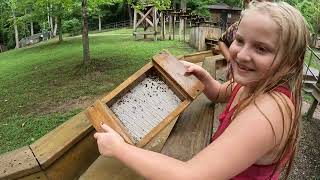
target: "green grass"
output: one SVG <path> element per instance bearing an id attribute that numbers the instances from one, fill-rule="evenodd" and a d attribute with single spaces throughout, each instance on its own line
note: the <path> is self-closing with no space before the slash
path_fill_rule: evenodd
<path id="1" fill-rule="evenodd" d="M 82 67 L 82 42 L 80 37 L 76 37 L 66 38 L 63 43 L 58 43 L 57 40 L 51 40 L 31 47 L 0 53 L 0 154 L 28 144 L 42 136 L 46 133 L 82 110 L 73 106 L 67 106 L 72 102 L 80 102 L 84 99 L 95 98 L 113 89 L 150 60 L 152 56 L 164 49 L 168 50 L 175 55 L 179 55 L 191 53 L 196 51 L 185 44 L 177 41 L 161 41 L 155 42 L 151 40 L 145 41 L 134 41 L 130 30 L 125 29 L 115 31 L 91 34 L 90 39 L 90 50 L 92 62 L 88 67 Z"/>
<path id="2" fill-rule="evenodd" d="M 313 98 L 312 94 L 305 91 L 302 91 L 302 94 L 303 100 L 309 103 L 312 103 L 314 98 Z"/>

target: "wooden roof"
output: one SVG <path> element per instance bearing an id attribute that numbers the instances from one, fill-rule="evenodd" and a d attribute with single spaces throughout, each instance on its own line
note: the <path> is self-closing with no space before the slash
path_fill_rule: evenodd
<path id="1" fill-rule="evenodd" d="M 228 5 L 224 3 L 220 3 L 213 5 L 209 5 L 208 8 L 210 10 L 224 10 L 237 11 L 241 11 L 242 9 L 238 7 L 233 7 Z"/>

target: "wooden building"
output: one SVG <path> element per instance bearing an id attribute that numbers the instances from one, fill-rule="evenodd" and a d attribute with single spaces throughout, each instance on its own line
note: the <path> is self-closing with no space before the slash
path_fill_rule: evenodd
<path id="1" fill-rule="evenodd" d="M 215 25 L 219 26 L 224 30 L 228 27 L 235 22 L 239 20 L 241 13 L 242 9 L 238 7 L 232 7 L 224 3 L 220 3 L 213 5 L 209 5 L 208 8 L 211 14 L 211 19 Z"/>

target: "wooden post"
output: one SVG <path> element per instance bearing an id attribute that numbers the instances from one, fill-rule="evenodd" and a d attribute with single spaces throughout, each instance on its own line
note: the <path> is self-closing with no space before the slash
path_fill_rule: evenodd
<path id="1" fill-rule="evenodd" d="M 175 40 L 175 19 L 176 17 L 174 13 L 173 17 L 173 21 L 171 22 L 173 22 L 172 27 L 173 25 L 173 40 Z"/>
<path id="2" fill-rule="evenodd" d="M 168 30 L 169 36 L 169 40 L 171 40 L 171 35 L 172 21 L 172 16 L 170 12 L 169 14 L 169 25 Z"/>
<path id="3" fill-rule="evenodd" d="M 162 40 L 165 40 L 165 33 L 164 30 L 165 32 L 165 28 L 164 15 L 166 13 L 161 12 L 160 17 L 161 15 L 161 36 Z"/>
<path id="4" fill-rule="evenodd" d="M 184 42 L 186 42 L 186 19 L 184 16 L 183 20 L 184 26 L 183 24 L 184 38 Z"/>
<path id="5" fill-rule="evenodd" d="M 154 32 L 154 41 L 157 41 L 157 11 L 156 7 L 153 7 L 153 18 Z"/>
<path id="6" fill-rule="evenodd" d="M 142 22 L 144 29 L 144 39 L 148 38 L 147 37 L 146 33 L 147 27 L 147 22 L 145 21 Z"/>
<path id="7" fill-rule="evenodd" d="M 163 22 L 164 20 L 163 27 L 164 38 L 165 40 L 166 30 L 166 20 L 167 12 L 164 12 L 163 15 Z"/>
<path id="8" fill-rule="evenodd" d="M 133 32 L 136 32 L 137 26 L 136 28 L 137 18 L 137 12 L 135 8 L 134 9 L 134 17 L 133 28 Z M 135 35 L 137 34 L 134 34 L 135 40 L 137 36 Z"/>
<path id="9" fill-rule="evenodd" d="M 179 14 L 179 41 L 183 40 L 182 39 L 182 31 L 183 29 L 182 30 L 183 26 L 182 28 L 183 24 L 183 20 L 181 16 Z"/>
<path id="10" fill-rule="evenodd" d="M 306 116 L 307 120 L 309 120 L 310 121 L 313 117 L 314 112 L 318 104 L 318 102 L 316 98 L 314 98 L 313 102 L 308 111 L 307 112 Z"/>

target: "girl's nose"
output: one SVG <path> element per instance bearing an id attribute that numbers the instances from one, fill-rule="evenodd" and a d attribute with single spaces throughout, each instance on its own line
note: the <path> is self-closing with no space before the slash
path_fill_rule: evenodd
<path id="1" fill-rule="evenodd" d="M 249 48 L 247 46 L 243 46 L 239 51 L 237 54 L 237 59 L 241 60 L 242 61 L 250 61 L 251 59 Z"/>

